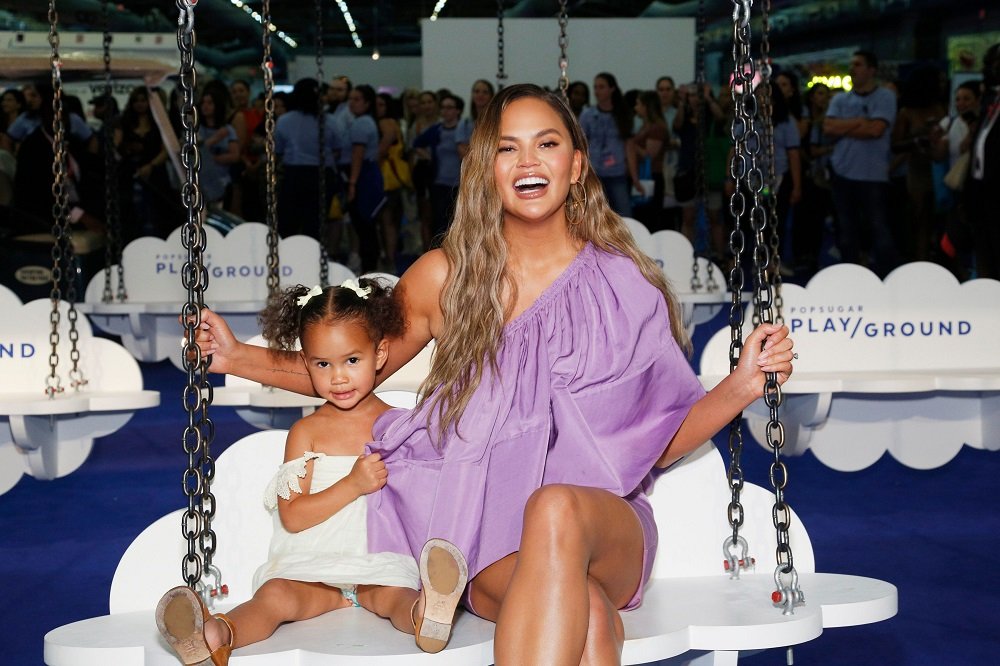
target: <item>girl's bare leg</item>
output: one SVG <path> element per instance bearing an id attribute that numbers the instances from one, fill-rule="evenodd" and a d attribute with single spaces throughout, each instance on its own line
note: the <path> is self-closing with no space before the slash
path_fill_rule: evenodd
<path id="1" fill-rule="evenodd" d="M 624 634 L 617 608 L 625 606 L 632 597 L 641 581 L 643 537 L 638 518 L 626 501 L 605 491 L 568 485 L 548 485 L 535 492 L 526 505 L 520 551 L 479 572 L 473 583 L 472 601 L 478 613 L 497 622 L 495 651 L 496 665 L 527 664 L 566 665 L 619 663 Z"/>
<path id="2" fill-rule="evenodd" d="M 236 628 L 236 641 L 231 645 L 234 649 L 266 639 L 284 622 L 308 619 L 332 610 L 352 606 L 351 602 L 344 598 L 339 589 L 318 583 L 312 583 L 279 579 L 273 579 L 264 583 L 251 600 L 234 608 L 227 615 Z M 210 649 L 214 650 L 219 646 L 228 643 L 231 639 L 228 627 L 220 619 L 205 624 L 205 636 Z"/>
<path id="3" fill-rule="evenodd" d="M 362 607 L 390 621 L 397 630 L 409 634 L 414 634 L 414 622 L 411 614 L 414 604 L 419 596 L 419 592 L 410 588 L 367 585 L 358 585 L 357 594 L 358 601 Z"/>

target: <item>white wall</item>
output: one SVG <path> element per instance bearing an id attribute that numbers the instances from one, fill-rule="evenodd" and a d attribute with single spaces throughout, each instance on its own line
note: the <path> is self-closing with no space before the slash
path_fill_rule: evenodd
<path id="1" fill-rule="evenodd" d="M 328 56 L 324 58 L 323 70 L 328 82 L 336 74 L 346 74 L 355 85 L 365 83 L 373 86 L 377 90 L 381 87 L 390 87 L 400 91 L 407 87 L 421 87 L 421 57 L 393 57 L 383 56 L 377 61 L 372 60 L 370 54 L 363 56 Z M 289 82 L 293 83 L 302 78 L 314 78 L 316 74 L 316 65 L 314 55 L 301 56 L 289 62 Z"/>
<path id="2" fill-rule="evenodd" d="M 622 90 L 654 88 L 656 79 L 663 75 L 672 75 L 679 84 L 694 78 L 695 52 L 695 20 L 690 18 L 594 19 L 571 19 L 568 24 L 568 74 L 570 81 L 582 80 L 591 86 L 595 74 L 605 70 L 615 75 Z M 472 83 L 480 78 L 495 82 L 497 67 L 497 25 L 495 19 L 441 19 L 430 21 L 421 21 L 423 52 L 423 87 L 428 89 L 449 88 L 467 101 Z M 527 82 L 556 87 L 559 75 L 559 28 L 557 19 L 505 19 L 504 26 L 506 84 Z"/>

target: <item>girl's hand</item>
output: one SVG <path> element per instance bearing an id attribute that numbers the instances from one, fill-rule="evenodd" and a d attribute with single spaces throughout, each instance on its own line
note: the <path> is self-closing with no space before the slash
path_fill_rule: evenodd
<path id="1" fill-rule="evenodd" d="M 359 496 L 374 492 L 386 485 L 388 473 L 379 453 L 359 456 L 347 478 L 357 491 Z"/>
<path id="2" fill-rule="evenodd" d="M 204 307 L 201 311 L 201 325 L 196 334 L 196 341 L 203 355 L 212 357 L 211 371 L 218 373 L 230 373 L 235 366 L 235 358 L 241 344 L 235 337 L 222 316 Z"/>
<path id="3" fill-rule="evenodd" d="M 737 367 L 734 373 L 746 385 L 750 395 L 755 399 L 763 397 L 765 373 L 774 372 L 780 385 L 785 383 L 792 373 L 793 345 L 787 326 L 775 324 L 761 324 L 753 330 L 744 343 Z"/>

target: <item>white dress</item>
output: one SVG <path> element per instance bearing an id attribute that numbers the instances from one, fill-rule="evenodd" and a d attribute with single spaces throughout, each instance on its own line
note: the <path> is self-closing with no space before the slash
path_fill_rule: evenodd
<path id="1" fill-rule="evenodd" d="M 268 580 L 277 578 L 308 582 L 320 582 L 352 593 L 357 584 L 396 586 L 419 589 L 419 574 L 415 560 L 410 556 L 391 552 L 369 553 L 367 545 L 367 497 L 361 496 L 321 523 L 296 533 L 290 533 L 283 526 L 277 509 L 278 497 L 288 499 L 292 492 L 302 493 L 299 479 L 305 477 L 307 461 L 314 460 L 310 493 L 318 493 L 348 475 L 358 456 L 328 456 L 322 453 L 307 452 L 303 457 L 283 464 L 264 491 L 264 504 L 273 515 L 273 534 L 269 548 L 269 559 L 254 574 L 254 591 Z"/>

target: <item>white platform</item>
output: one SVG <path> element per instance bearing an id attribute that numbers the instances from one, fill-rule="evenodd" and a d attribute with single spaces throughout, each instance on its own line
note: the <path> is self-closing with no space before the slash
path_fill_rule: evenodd
<path id="1" fill-rule="evenodd" d="M 68 376 L 71 368 L 68 314 L 68 303 L 60 303 L 60 341 L 57 351 L 59 358 L 57 373 L 64 391 L 51 398 L 46 396 L 46 379 L 49 375 L 51 300 L 39 299 L 22 305 L 17 296 L 5 288 L 0 288 L 0 305 L 5 315 L 0 322 L 0 495 L 12 488 L 24 473 L 47 480 L 64 476 L 76 470 L 88 457 L 95 438 L 111 434 L 128 422 L 134 411 L 159 405 L 159 392 L 143 390 L 143 381 L 137 363 L 125 349 L 110 340 L 93 337 L 87 318 L 79 315 L 77 322 L 80 369 L 88 384 L 75 391 Z"/>
<path id="2" fill-rule="evenodd" d="M 103 303 L 104 273 L 96 274 L 89 284 L 80 310 L 87 313 L 95 326 L 122 339 L 122 344 L 140 361 L 159 361 L 169 358 L 176 367 L 183 369 L 180 347 L 182 331 L 177 320 L 188 296 L 181 282 L 181 271 L 187 255 L 181 243 L 180 226 L 166 240 L 150 237 L 137 238 L 124 248 L 122 258 L 128 302 Z M 260 332 L 257 316 L 267 301 L 267 226 L 259 223 L 247 222 L 236 227 L 225 236 L 211 227 L 205 227 L 206 247 L 205 261 L 209 276 L 205 299 L 207 305 L 224 316 L 238 340 L 246 340 Z M 282 287 L 298 284 L 313 285 L 319 282 L 319 246 L 316 240 L 306 236 L 293 236 L 279 241 L 279 279 Z M 329 281 L 335 284 L 355 276 L 349 269 L 335 262 L 329 262 Z"/>
<path id="3" fill-rule="evenodd" d="M 722 570 L 722 541 L 731 533 L 724 514 L 729 498 L 722 458 L 710 443 L 661 476 L 652 497 L 662 543 L 642 607 L 623 615 L 627 634 L 622 663 L 637 664 L 672 657 L 702 663 L 735 664 L 740 651 L 792 645 L 817 638 L 827 628 L 877 622 L 894 616 L 897 606 L 896 588 L 889 583 L 860 577 L 813 573 L 814 559 L 807 533 L 794 516 L 790 539 L 806 602 L 788 617 L 771 604 L 774 564 L 764 563 L 776 547 L 770 516 L 771 495 L 748 483 L 742 496 L 748 518 L 744 533 L 759 561 L 757 572 L 732 581 Z M 44 656 L 49 666 L 119 664 L 123 666 L 177 663 L 155 628 L 152 610 L 163 591 L 178 583 L 179 563 L 186 546 L 179 538 L 180 510 L 155 522 L 133 542 L 116 571 L 110 598 L 111 614 L 63 626 L 46 634 Z M 492 664 L 492 624 L 466 613 L 460 616 L 449 648 L 434 656 L 418 651 L 409 636 L 394 630 L 389 623 L 357 608 L 331 612 L 309 621 L 282 626 L 269 640 L 235 651 L 231 664 L 277 665 L 322 664 L 350 665 L 447 664 L 471 666 Z M 249 598 L 252 572 L 266 557 L 271 519 L 257 498 L 282 457 L 284 432 L 272 430 L 253 434 L 230 447 L 218 460 L 215 493 L 219 509 L 213 524 L 218 535 L 217 561 L 231 594 L 218 611 Z"/>
<path id="4" fill-rule="evenodd" d="M 883 281 L 863 267 L 846 263 L 820 270 L 804 288 L 790 283 L 783 286 L 785 317 L 799 355 L 793 375 L 783 388 L 785 403 L 781 411 L 785 427 L 786 452 L 794 454 L 809 450 L 828 466 L 845 472 L 863 469 L 878 461 L 887 451 L 902 464 L 918 469 L 933 469 L 949 462 L 965 445 L 986 450 L 1000 450 L 1000 345 L 996 344 L 1000 321 L 1000 281 L 981 279 L 959 284 L 950 272 L 935 264 L 920 262 L 900 266 Z M 723 329 L 710 340 L 702 355 L 701 378 L 705 387 L 715 386 L 728 371 L 729 329 Z M 763 443 L 767 413 L 762 401 L 756 402 L 745 414 L 754 438 Z"/>

